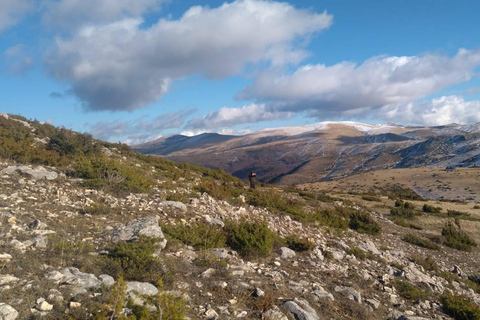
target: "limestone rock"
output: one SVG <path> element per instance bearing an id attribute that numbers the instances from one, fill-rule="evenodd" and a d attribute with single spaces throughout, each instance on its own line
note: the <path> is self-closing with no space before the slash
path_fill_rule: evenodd
<path id="1" fill-rule="evenodd" d="M 141 235 L 160 239 L 161 241 L 159 244 L 162 249 L 165 248 L 167 242 L 161 229 L 158 224 L 159 216 L 147 216 L 131 221 L 124 225 L 116 228 L 111 231 L 111 241 L 115 243 L 119 241 L 132 241 L 137 240 Z"/>
<path id="2" fill-rule="evenodd" d="M 41 166 L 34 168 L 27 166 L 10 166 L 0 171 L 0 173 L 9 175 L 17 171 L 23 174 L 30 175 L 33 179 L 38 180 L 43 179 L 50 180 L 54 180 L 58 178 L 58 173 L 54 172 L 55 171 L 50 171 Z"/>
<path id="3" fill-rule="evenodd" d="M 162 206 L 167 207 L 179 210 L 183 212 L 185 212 L 187 211 L 187 207 L 184 203 L 177 201 L 164 201 L 159 204 Z"/>
<path id="4" fill-rule="evenodd" d="M 334 289 L 335 291 L 340 293 L 347 297 L 348 299 L 353 300 L 359 303 L 363 302 L 362 301 L 361 294 L 356 290 L 354 288 L 341 286 L 336 286 Z"/>
<path id="5" fill-rule="evenodd" d="M 11 261 L 12 257 L 10 254 L 4 253 L 0 253 L 0 264 L 2 264 L 2 265 Z"/>
<path id="6" fill-rule="evenodd" d="M 0 303 L 0 320 L 16 320 L 19 314 L 14 308 L 9 305 L 4 303 Z"/>
<path id="7" fill-rule="evenodd" d="M 289 301 L 285 302 L 283 306 L 288 310 L 294 315 L 296 319 L 301 320 L 319 320 L 319 318 L 316 312 L 308 303 L 308 302 L 302 299 L 295 298 L 293 301 Z"/>
<path id="8" fill-rule="evenodd" d="M 289 248 L 285 247 L 281 247 L 280 250 L 280 254 L 282 259 L 290 259 L 295 257 L 296 255 L 295 251 L 294 251 Z"/>
<path id="9" fill-rule="evenodd" d="M 142 295 L 148 295 L 150 296 L 158 294 L 158 289 L 153 285 L 149 283 L 144 282 L 140 282 L 132 281 L 131 282 L 127 282 L 127 293 L 134 291 Z"/>

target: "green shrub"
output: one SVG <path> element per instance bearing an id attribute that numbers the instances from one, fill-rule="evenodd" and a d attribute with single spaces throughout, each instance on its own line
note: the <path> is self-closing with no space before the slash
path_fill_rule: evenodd
<path id="1" fill-rule="evenodd" d="M 362 198 L 363 200 L 375 202 L 380 202 L 382 201 L 379 197 L 370 195 L 363 195 Z"/>
<path id="2" fill-rule="evenodd" d="M 313 244 L 307 240 L 298 238 L 299 237 L 293 236 L 289 236 L 284 239 L 287 247 L 293 250 L 298 252 L 309 251 L 313 249 L 314 245 L 315 244 Z"/>
<path id="3" fill-rule="evenodd" d="M 356 258 L 363 261 L 364 260 L 368 257 L 367 256 L 366 252 L 361 249 L 357 247 L 352 247 L 354 248 L 348 248 L 345 252 L 350 255 L 354 255 Z"/>
<path id="4" fill-rule="evenodd" d="M 260 207 L 264 207 L 276 212 L 283 214 L 290 215 L 294 219 L 301 221 L 305 221 L 306 217 L 306 214 L 304 210 L 304 203 L 298 200 L 291 199 L 284 194 L 274 190 L 260 191 L 255 190 L 248 195 L 247 203 L 254 206 Z"/>
<path id="5" fill-rule="evenodd" d="M 467 212 L 465 212 L 454 210 L 447 210 L 447 217 L 458 218 L 468 217 L 471 215 Z"/>
<path id="6" fill-rule="evenodd" d="M 416 287 L 407 281 L 401 280 L 396 280 L 393 284 L 396 290 L 398 291 L 399 295 L 406 299 L 411 300 L 416 302 L 420 300 L 424 300 L 428 299 L 428 293 Z"/>
<path id="7" fill-rule="evenodd" d="M 424 230 L 422 229 L 424 228 L 419 225 L 407 220 L 404 218 L 396 216 L 394 216 L 390 217 L 391 222 L 392 221 L 396 224 L 403 227 L 418 230 Z"/>
<path id="8" fill-rule="evenodd" d="M 417 255 L 415 255 L 410 257 L 410 260 L 415 263 L 423 267 L 425 270 L 430 271 L 438 272 L 438 266 L 435 260 L 436 259 L 429 255 L 425 257 Z"/>
<path id="9" fill-rule="evenodd" d="M 96 203 L 92 205 L 84 208 L 81 211 L 82 214 L 101 215 L 106 215 L 110 213 L 111 211 L 111 207 L 108 205 L 101 203 Z"/>
<path id="10" fill-rule="evenodd" d="M 444 294 L 440 299 L 442 306 L 443 311 L 447 314 L 451 316 L 456 320 L 480 320 L 480 307 L 475 304 L 471 299 L 466 296 L 462 295 L 458 295 Z"/>
<path id="11" fill-rule="evenodd" d="M 408 233 L 403 238 L 404 241 L 415 245 L 421 247 L 434 250 L 439 250 L 440 248 L 439 246 L 432 242 L 428 240 L 424 239 L 412 234 Z"/>
<path id="12" fill-rule="evenodd" d="M 444 239 L 444 244 L 452 248 L 459 250 L 466 251 L 470 251 L 473 247 L 477 246 L 477 243 L 461 229 L 461 226 L 459 220 L 455 219 L 455 222 L 449 221 L 446 223 L 442 230 L 442 235 Z"/>
<path id="13" fill-rule="evenodd" d="M 422 211 L 426 213 L 432 213 L 437 214 L 441 212 L 442 208 L 438 207 L 436 207 L 426 204 L 423 205 Z"/>
<path id="14" fill-rule="evenodd" d="M 381 233 L 381 226 L 371 217 L 369 213 L 361 211 L 357 211 L 351 215 L 349 225 L 350 228 L 360 233 L 375 235 Z"/>
<path id="15" fill-rule="evenodd" d="M 315 212 L 310 214 L 306 214 L 303 220 L 305 222 L 307 222 L 317 226 L 324 226 L 334 228 L 334 229 L 345 230 L 349 227 L 349 214 L 348 210 L 341 207 L 337 207 L 334 209 L 328 209 L 318 210 Z"/>
<path id="16" fill-rule="evenodd" d="M 238 251 L 240 255 L 245 256 L 243 257 L 258 256 L 265 257 L 269 255 L 277 236 L 269 229 L 266 223 L 241 221 L 240 223 L 229 222 L 226 227 L 227 237 L 227 244 L 233 249 Z"/>
<path id="17" fill-rule="evenodd" d="M 174 239 L 178 240 L 187 245 L 190 245 L 198 249 L 220 248 L 225 246 L 226 242 L 226 235 L 220 227 L 211 226 L 203 223 L 195 223 L 197 224 L 187 225 L 180 224 L 174 225 L 162 225 L 162 229 L 164 233 Z"/>
<path id="18" fill-rule="evenodd" d="M 187 204 L 189 203 L 189 196 L 185 194 L 178 192 L 174 192 L 176 193 L 170 193 L 167 195 L 165 200 L 168 201 L 178 201 Z"/>
<path id="19" fill-rule="evenodd" d="M 410 208 L 400 207 L 394 207 L 390 209 L 390 212 L 393 217 L 408 218 L 413 218 L 417 216 L 421 215 L 421 214 L 414 210 Z"/>
<path id="20" fill-rule="evenodd" d="M 150 238 L 142 236 L 138 242 L 128 242 L 120 241 L 107 248 L 109 253 L 101 261 L 101 266 L 104 273 L 109 274 L 116 278 L 122 277 L 127 280 L 134 281 L 149 282 L 153 284 L 162 279 L 166 272 L 160 259 L 152 255 L 158 250 L 158 239 Z"/>
<path id="21" fill-rule="evenodd" d="M 474 205 L 473 209 L 480 209 L 480 205 Z"/>
<path id="22" fill-rule="evenodd" d="M 203 179 L 201 183 L 194 187 L 194 190 L 201 193 L 206 193 L 216 199 L 223 200 L 230 200 L 239 196 L 244 193 L 243 184 L 236 182 L 235 183 L 231 182 L 221 182 L 210 178 L 208 179 Z"/>

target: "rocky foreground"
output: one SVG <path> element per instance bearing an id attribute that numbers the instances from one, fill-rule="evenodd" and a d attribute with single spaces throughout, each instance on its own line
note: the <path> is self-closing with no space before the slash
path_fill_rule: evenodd
<path id="1" fill-rule="evenodd" d="M 206 193 L 192 194 L 193 186 L 201 181 L 201 176 L 174 189 L 156 187 L 152 193 L 118 196 L 102 191 L 83 187 L 81 179 L 71 179 L 52 168 L 18 166 L 5 162 L 0 165 L 0 319 L 121 319 L 129 316 L 144 319 L 162 318 L 175 305 L 180 311 L 171 313 L 173 319 L 214 319 L 305 319 L 450 319 L 440 298 L 443 294 L 464 295 L 480 306 L 480 294 L 464 281 L 477 271 L 480 256 L 447 248 L 436 253 L 401 241 L 401 228 L 379 214 L 371 213 L 384 229 L 382 235 L 375 237 L 350 231 L 339 232 L 298 222 L 289 216 L 245 204 L 245 197 L 240 194 L 235 205 L 213 198 Z M 266 257 L 244 256 L 228 247 L 210 248 L 187 245 L 167 235 L 165 231 L 168 226 L 183 226 L 204 224 L 216 230 L 224 228 L 227 223 L 264 221 L 278 237 L 294 236 L 310 243 L 309 248 L 295 251 L 285 246 L 278 246 Z M 115 272 L 103 273 L 112 266 L 99 266 L 103 257 L 108 257 L 116 244 L 141 242 L 145 237 L 156 239 L 154 257 L 162 263 L 162 282 L 136 281 L 115 277 Z M 429 271 L 411 256 L 423 258 L 431 254 L 437 266 Z M 187 203 L 166 200 L 168 195 L 176 194 L 191 195 Z M 356 206 L 338 201 L 337 206 Z"/>

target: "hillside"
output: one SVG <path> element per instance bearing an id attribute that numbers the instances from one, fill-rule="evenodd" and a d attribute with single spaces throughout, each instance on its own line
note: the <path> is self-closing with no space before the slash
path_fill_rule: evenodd
<path id="1" fill-rule="evenodd" d="M 393 182 L 389 188 L 370 189 L 367 183 L 350 194 L 348 189 L 321 189 L 315 185 L 305 185 L 298 189 L 261 185 L 252 191 L 242 181 L 224 172 L 170 161 L 137 153 L 122 145 L 98 141 L 87 135 L 9 115 L 1 115 L 0 121 L 0 319 L 269 319 L 274 320 L 317 319 L 480 319 L 480 248 L 480 206 L 476 203 L 426 201 L 407 186 Z M 446 184 L 448 176 L 438 176 L 438 180 Z"/>
<path id="2" fill-rule="evenodd" d="M 433 127 L 407 127 L 390 124 L 373 125 L 354 122 L 321 122 L 314 125 L 273 129 L 265 129 L 242 136 L 223 136 L 216 134 L 204 134 L 192 137 L 174 136 L 160 139 L 133 147 L 133 149 L 146 154 L 159 155 L 167 159 L 182 162 L 189 162 L 215 168 L 221 168 L 237 177 L 245 179 L 250 171 L 254 170 L 261 181 L 287 185 L 336 179 L 362 172 L 392 168 L 443 167 L 452 165 L 466 167 L 478 164 L 480 151 L 480 136 L 477 125 L 453 125 Z"/>

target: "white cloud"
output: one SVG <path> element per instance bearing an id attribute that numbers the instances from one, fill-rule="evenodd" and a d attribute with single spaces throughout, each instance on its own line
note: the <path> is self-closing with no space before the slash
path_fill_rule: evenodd
<path id="1" fill-rule="evenodd" d="M 438 125 L 443 125 L 453 123 L 464 124 L 480 122 L 480 100 L 466 101 L 460 96 L 443 96 L 430 101 L 414 102 L 403 104 L 397 104 L 387 105 L 377 110 L 368 110 L 364 110 L 363 114 L 372 114 L 372 111 L 376 114 L 376 117 L 387 121 L 399 123 L 433 126 Z"/>
<path id="2" fill-rule="evenodd" d="M 295 113 L 271 111 L 264 105 L 250 104 L 237 108 L 230 108 L 224 107 L 216 111 L 204 116 L 192 119 L 184 126 L 188 129 L 193 129 L 198 130 L 203 129 L 210 130 L 222 127 L 228 127 L 246 123 L 254 123 L 262 121 L 276 120 L 280 118 L 287 119 L 293 117 Z"/>
<path id="3" fill-rule="evenodd" d="M 14 25 L 19 22 L 23 15 L 32 9 L 32 5 L 31 0 L 0 0 L 0 32 L 4 31 L 7 28 Z"/>
<path id="4" fill-rule="evenodd" d="M 309 110 L 312 115 L 331 114 L 346 110 L 390 104 L 410 102 L 440 91 L 452 85 L 471 80 L 475 75 L 475 70 L 480 64 L 480 49 L 474 50 L 460 49 L 454 57 L 429 54 L 421 56 L 379 56 L 366 60 L 361 66 L 351 62 L 342 62 L 332 66 L 326 66 L 322 64 L 303 66 L 291 75 L 280 75 L 273 72 L 266 72 L 260 75 L 252 85 L 239 94 L 239 98 L 254 98 L 260 101 L 267 101 L 281 109 L 298 111 Z"/>
<path id="5" fill-rule="evenodd" d="M 84 27 L 70 39 L 57 38 L 55 50 L 45 59 L 47 68 L 53 76 L 71 84 L 73 91 L 88 110 L 132 110 L 143 107 L 158 100 L 167 91 L 172 80 L 198 74 L 212 78 L 220 78 L 240 73 L 247 63 L 269 62 L 274 65 L 286 63 L 297 63 L 306 56 L 306 52 L 293 45 L 300 38 L 304 39 L 313 33 L 329 27 L 332 22 L 332 16 L 325 13 L 318 14 L 307 10 L 299 10 L 287 3 L 261 0 L 238 0 L 231 3 L 226 3 L 217 8 L 212 8 L 196 6 L 191 8 L 178 20 L 160 20 L 148 29 L 139 28 L 143 20 L 135 19 L 128 19 L 105 25 Z"/>
<path id="6" fill-rule="evenodd" d="M 0 67 L 8 73 L 12 75 L 19 75 L 23 74 L 33 67 L 34 61 L 27 52 L 25 48 L 22 44 L 17 44 L 6 49 L 3 54 L 3 58 L 0 63 Z"/>
<path id="7" fill-rule="evenodd" d="M 161 3 L 166 2 L 165 0 L 46 0 L 43 5 L 43 9 L 44 13 L 42 19 L 47 26 L 69 30 L 74 30 L 78 27 L 87 24 L 105 23 L 112 22 L 118 19 L 133 17 L 141 17 L 145 12 L 159 10 Z"/>
<path id="8" fill-rule="evenodd" d="M 90 133 L 96 138 L 103 140 L 113 141 L 117 141 L 121 140 L 126 141 L 130 144 L 136 144 L 155 139 L 162 135 L 159 133 L 164 130 L 178 128 L 182 127 L 185 122 L 187 117 L 191 115 L 196 110 L 184 110 L 160 115 L 150 120 L 143 118 L 126 121 L 101 121 L 91 125 Z"/>

